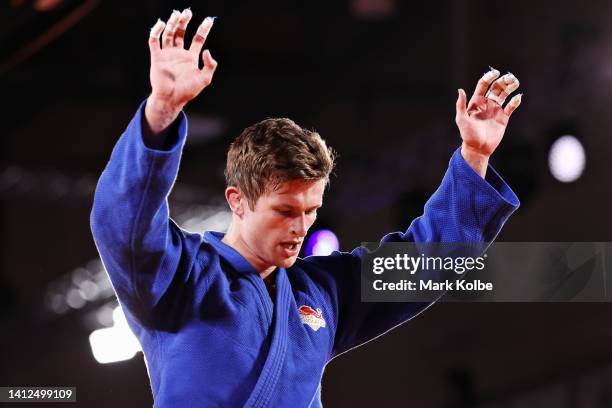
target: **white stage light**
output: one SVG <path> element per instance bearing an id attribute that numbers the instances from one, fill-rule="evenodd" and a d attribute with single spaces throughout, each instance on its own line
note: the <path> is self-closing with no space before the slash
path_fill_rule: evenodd
<path id="1" fill-rule="evenodd" d="M 89 340 L 93 355 L 97 362 L 104 364 L 132 359 L 141 348 L 137 339 L 128 327 L 126 319 L 120 307 L 117 307 L 113 312 L 114 327 L 96 330 L 90 334 Z"/>
<path id="2" fill-rule="evenodd" d="M 583 173 L 586 161 L 585 151 L 581 143 L 576 137 L 569 135 L 564 135 L 557 139 L 551 146 L 548 159 L 550 172 L 557 180 L 567 183 L 576 181 Z"/>

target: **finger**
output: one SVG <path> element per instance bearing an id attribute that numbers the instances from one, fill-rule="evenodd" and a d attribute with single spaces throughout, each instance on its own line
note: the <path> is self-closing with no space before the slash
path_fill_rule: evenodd
<path id="1" fill-rule="evenodd" d="M 211 29 L 215 19 L 215 17 L 206 17 L 203 21 L 198 28 L 190 46 L 190 51 L 197 55 L 198 55 Z"/>
<path id="2" fill-rule="evenodd" d="M 504 112 L 508 117 L 512 115 L 512 114 L 520 105 L 522 101 L 522 94 L 517 94 L 510 100 L 504 109 Z"/>
<path id="3" fill-rule="evenodd" d="M 216 68 L 218 64 L 217 62 L 212 56 L 209 50 L 204 50 L 202 54 L 203 59 L 204 67 L 203 69 L 207 69 L 213 72 Z"/>
<path id="4" fill-rule="evenodd" d="M 216 69 L 217 69 L 217 62 L 211 55 L 209 50 L 204 50 L 204 52 L 202 52 L 202 61 L 204 64 L 204 68 L 203 66 L 202 71 L 207 72 L 209 72 L 212 78 L 212 74 L 214 74 Z"/>
<path id="5" fill-rule="evenodd" d="M 160 41 L 160 36 L 163 31 L 165 27 L 165 23 L 159 19 L 158 19 L 154 26 L 150 29 L 149 45 L 150 49 L 152 55 L 160 51 L 161 50 Z"/>
<path id="6" fill-rule="evenodd" d="M 174 10 L 171 15 L 167 22 L 165 30 L 162 37 L 162 44 L 163 48 L 168 48 L 174 46 L 174 40 L 175 36 L 176 28 L 180 14 L 177 10 Z"/>
<path id="7" fill-rule="evenodd" d="M 204 50 L 202 54 L 203 63 L 204 65 L 201 71 L 201 78 L 206 87 L 212 81 L 212 77 L 216 69 L 218 64 L 216 60 L 212 56 L 209 50 Z"/>
<path id="8" fill-rule="evenodd" d="M 470 102 L 477 97 L 484 97 L 490 85 L 499 77 L 500 73 L 499 71 L 491 67 L 490 66 L 490 70 L 483 75 L 478 82 L 475 90 Z"/>
<path id="9" fill-rule="evenodd" d="M 489 100 L 494 102 L 501 107 L 503 105 L 504 101 L 505 100 L 500 99 L 500 96 L 493 89 L 489 89 L 485 96 L 486 100 Z M 496 91 L 499 92 L 499 89 Z"/>
<path id="10" fill-rule="evenodd" d="M 504 103 L 507 97 L 519 88 L 520 84 L 519 80 L 510 72 L 502 77 L 505 83 L 500 84 L 501 88 L 498 98 L 500 101 L 500 105 Z"/>
<path id="11" fill-rule="evenodd" d="M 458 120 L 466 115 L 467 107 L 466 109 L 466 104 L 467 98 L 464 90 L 459 88 L 458 93 L 458 97 L 456 103 L 456 119 Z"/>
<path id="12" fill-rule="evenodd" d="M 186 8 L 181 14 L 177 23 L 174 41 L 174 45 L 177 47 L 184 48 L 184 38 L 187 26 L 192 17 L 192 13 L 190 9 Z"/>

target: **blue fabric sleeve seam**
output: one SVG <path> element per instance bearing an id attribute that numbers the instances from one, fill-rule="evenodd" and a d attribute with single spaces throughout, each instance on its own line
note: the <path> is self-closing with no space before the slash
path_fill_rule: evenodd
<path id="1" fill-rule="evenodd" d="M 138 112 L 139 123 L 136 125 L 140 127 L 140 131 L 138 137 L 136 138 L 136 142 L 146 155 L 156 158 L 159 156 L 166 157 L 171 156 L 176 153 L 176 151 L 184 146 L 184 140 L 186 137 L 187 129 L 181 130 L 185 127 L 186 115 L 182 110 L 174 121 L 169 125 L 164 143 L 168 142 L 174 136 L 174 132 L 178 133 L 176 139 L 171 141 L 173 142 L 168 149 L 148 147 L 143 138 L 142 129 L 143 112 L 144 112 L 148 98 L 142 102 Z"/>
<path id="2" fill-rule="evenodd" d="M 204 267 L 202 257 L 198 256 L 200 253 L 201 246 L 204 239 L 202 234 L 202 238 L 198 247 L 198 249 L 193 257 L 194 259 L 193 263 L 191 267 L 192 268 L 194 268 L 197 263 L 198 268 L 199 266 L 200 272 L 204 278 L 204 293 L 208 293 L 207 292 L 211 284 L 210 279 L 209 273 L 204 273 L 205 268 Z"/>
<path id="3" fill-rule="evenodd" d="M 514 206 L 510 202 L 505 202 L 499 206 L 495 213 L 495 217 L 491 219 L 499 219 L 504 220 L 499 225 L 493 236 L 491 237 L 490 241 L 485 239 L 486 237 L 484 236 L 486 232 L 483 228 L 482 237 L 482 242 L 486 242 L 489 245 L 495 241 L 496 241 L 497 237 L 501 231 L 503 226 L 509 217 L 509 215 L 505 217 L 499 216 L 507 211 L 511 211 L 511 214 L 519 208 Z"/>
<path id="4" fill-rule="evenodd" d="M 139 287 L 137 280 L 139 280 L 135 271 L 135 260 L 134 256 L 135 252 L 134 247 L 136 225 L 140 224 L 140 219 L 142 215 L 142 211 L 144 206 L 145 198 L 149 189 L 150 183 L 152 176 L 155 162 L 157 161 L 157 157 L 153 157 L 153 163 L 150 164 L 149 167 L 143 193 L 139 204 L 138 209 L 131 226 L 130 237 L 130 269 L 129 273 L 130 277 L 130 282 L 133 286 L 132 290 L 135 294 L 138 301 L 141 307 L 145 306 Z"/>
<path id="5" fill-rule="evenodd" d="M 509 200 L 509 198 L 518 200 L 515 193 L 511 190 L 505 181 L 492 165 L 488 163 L 485 177 L 480 176 L 467 162 L 460 153 L 460 148 L 457 148 L 450 161 L 452 166 L 454 156 L 456 156 L 457 164 L 457 170 L 465 176 L 469 181 L 474 183 L 477 189 L 490 196 L 494 196 L 496 199 L 500 199 L 506 203 L 514 207 L 520 205 L 520 202 L 515 203 Z M 498 183 L 499 188 L 493 183 L 487 179 L 487 177 L 495 179 Z M 509 197 L 506 196 L 507 193 Z"/>

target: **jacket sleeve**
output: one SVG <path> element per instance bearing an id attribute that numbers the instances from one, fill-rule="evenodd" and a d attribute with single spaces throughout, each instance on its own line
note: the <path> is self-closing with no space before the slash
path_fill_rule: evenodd
<path id="1" fill-rule="evenodd" d="M 182 113 L 172 126 L 164 150 L 149 149 L 143 142 L 141 124 L 146 100 L 140 106 L 135 116 L 117 142 L 97 185 L 90 220 L 94 240 L 104 265 L 119 299 L 132 315 L 145 325 L 154 308 L 165 307 L 164 312 L 171 313 L 180 307 L 179 296 L 198 280 L 193 267 L 196 252 L 201 242 L 201 235 L 184 232 L 169 218 L 168 197 L 176 178 L 183 146 L 185 142 L 187 130 L 186 116 Z"/>
<path id="2" fill-rule="evenodd" d="M 479 176 L 465 161 L 457 148 L 451 159 L 447 170 L 440 186 L 425 204 L 424 213 L 413 221 L 407 231 L 391 233 L 382 238 L 381 243 L 392 242 L 484 243 L 486 248 L 495 238 L 508 218 L 519 207 L 519 200 L 506 183 L 490 165 L 485 179 Z M 321 264 L 328 263 L 330 273 L 334 274 L 335 288 L 335 299 L 337 303 L 337 327 L 332 355 L 336 355 L 378 336 L 417 315 L 430 306 L 433 302 L 379 303 L 361 303 L 361 258 L 365 249 L 360 247 L 349 253 L 336 252 L 327 258 L 318 260 Z"/>

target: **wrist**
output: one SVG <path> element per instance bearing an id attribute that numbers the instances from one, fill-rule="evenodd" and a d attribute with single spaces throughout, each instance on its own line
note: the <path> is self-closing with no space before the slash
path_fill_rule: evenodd
<path id="1" fill-rule="evenodd" d="M 176 120 L 184 106 L 174 104 L 163 98 L 158 97 L 153 94 L 151 94 L 147 100 L 145 111 L 145 118 L 148 125 L 153 134 L 159 134 L 165 131 Z"/>
<path id="2" fill-rule="evenodd" d="M 142 122 L 142 133 L 145 144 L 150 148 L 159 149 L 163 146 L 166 136 L 167 131 L 179 115 L 183 106 L 176 106 L 163 99 L 158 98 L 152 94 L 147 100 Z"/>
<path id="3" fill-rule="evenodd" d="M 483 178 L 485 177 L 490 155 L 479 152 L 476 150 L 463 143 L 461 149 L 461 154 L 463 158 L 473 170 Z"/>

